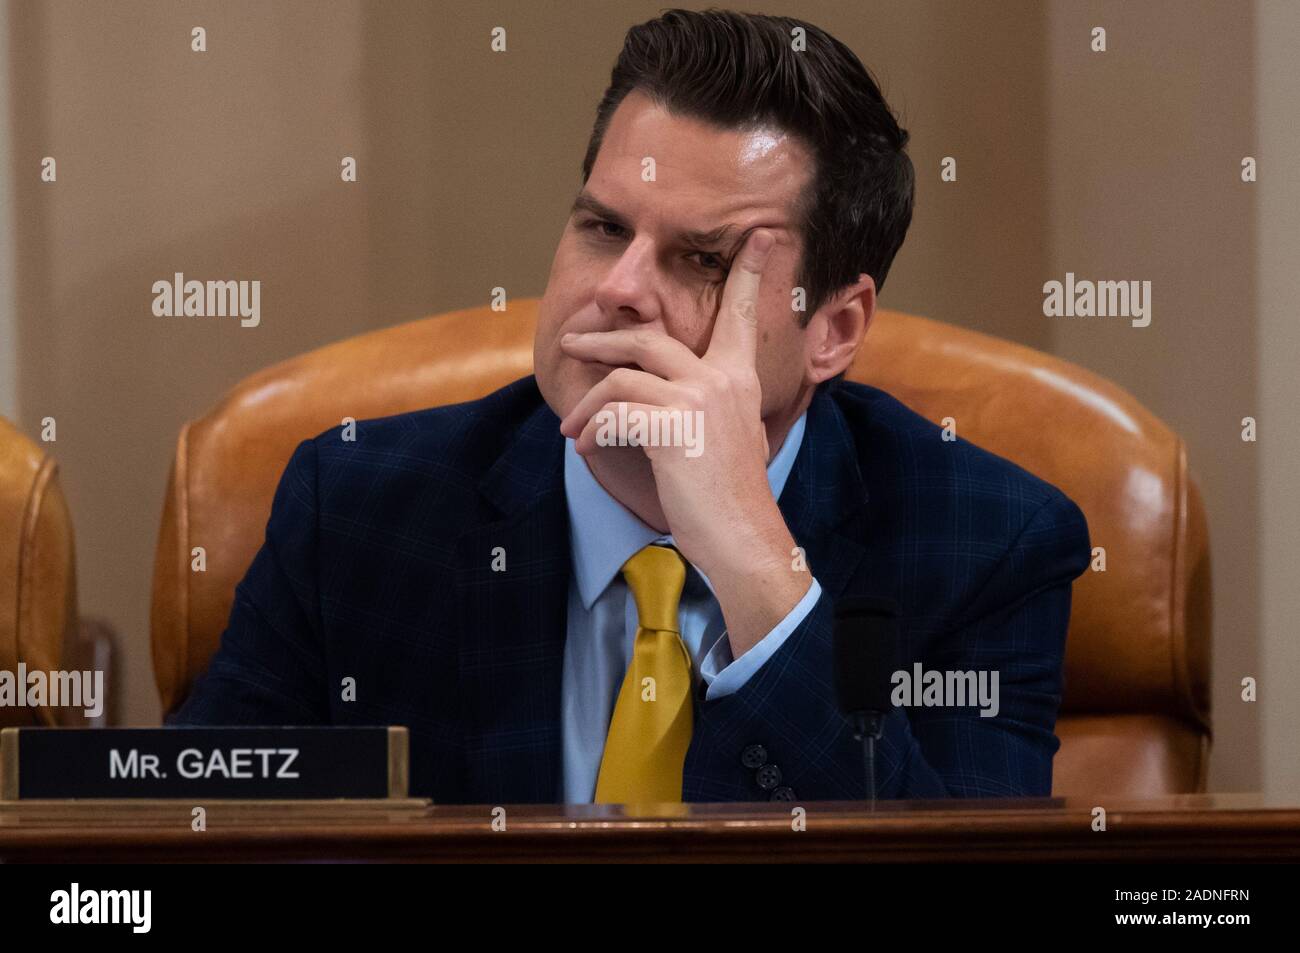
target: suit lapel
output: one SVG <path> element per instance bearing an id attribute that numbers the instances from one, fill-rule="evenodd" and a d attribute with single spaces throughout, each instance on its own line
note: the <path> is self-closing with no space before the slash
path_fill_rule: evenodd
<path id="1" fill-rule="evenodd" d="M 570 567 L 569 524 L 563 486 L 563 443 L 558 419 L 544 402 L 526 420 L 513 441 L 488 472 L 479 489 L 497 511 L 497 518 L 468 530 L 458 540 L 459 671 L 466 765 L 465 795 L 472 801 L 492 804 L 553 802 L 559 792 L 562 673 Z"/>
<path id="2" fill-rule="evenodd" d="M 802 447 L 778 503 L 796 543 L 804 549 L 809 569 L 832 599 L 839 598 L 853 578 L 867 551 L 862 542 L 867 513 L 868 491 L 858 463 L 858 448 L 846 419 L 828 388 L 816 392 L 809 406 Z"/>

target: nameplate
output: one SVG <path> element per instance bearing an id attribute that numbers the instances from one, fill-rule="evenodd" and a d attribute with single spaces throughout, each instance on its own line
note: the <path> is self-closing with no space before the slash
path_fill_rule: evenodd
<path id="1" fill-rule="evenodd" d="M 0 800 L 51 799 L 373 799 L 406 798 L 408 787 L 408 737 L 406 727 L 178 727 L 156 728 L 8 728 L 0 731 Z"/>

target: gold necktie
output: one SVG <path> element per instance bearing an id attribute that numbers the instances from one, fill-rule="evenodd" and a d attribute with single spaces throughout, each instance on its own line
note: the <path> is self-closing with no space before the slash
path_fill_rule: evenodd
<path id="1" fill-rule="evenodd" d="M 595 803 L 681 802 L 684 759 L 692 737 L 691 657 L 679 634 L 678 609 L 686 571 L 685 561 L 675 549 L 652 544 L 637 552 L 621 569 L 637 603 L 638 621 L 632 660 L 625 675 L 614 710 L 599 771 Z"/>

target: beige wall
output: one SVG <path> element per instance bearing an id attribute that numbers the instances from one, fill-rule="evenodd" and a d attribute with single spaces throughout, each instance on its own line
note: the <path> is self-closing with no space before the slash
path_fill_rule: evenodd
<path id="1" fill-rule="evenodd" d="M 1278 794 L 1300 790 L 1300 755 L 1297 751 L 1300 721 L 1300 641 L 1296 634 L 1300 614 L 1300 572 L 1300 503 L 1294 490 L 1300 455 L 1300 432 L 1294 425 L 1296 409 L 1300 407 L 1300 376 L 1295 368 L 1300 355 L 1300 329 L 1296 306 L 1300 299 L 1300 176 L 1296 172 L 1300 148 L 1300 69 L 1296 69 L 1296 44 L 1300 37 L 1300 5 L 1288 0 L 1266 0 L 1258 5 L 1255 31 L 1258 52 L 1254 80 L 1257 103 L 1257 150 L 1262 172 L 1257 191 L 1258 302 L 1257 363 L 1257 414 L 1261 429 L 1258 472 L 1259 512 L 1268 518 L 1259 519 L 1260 611 L 1258 668 L 1248 673 L 1259 678 L 1263 789 Z M 1230 691 L 1239 691 L 1240 678 L 1225 676 Z"/>
<path id="2" fill-rule="evenodd" d="M 109 618 L 123 635 L 127 723 L 156 722 L 147 640 L 149 575 L 164 481 L 177 428 L 253 369 L 328 341 L 432 312 L 484 302 L 494 284 L 517 296 L 540 294 L 578 173 L 592 117 L 626 27 L 657 14 L 661 2 L 473 3 L 141 3 L 121 5 L 11 3 L 14 205 L 18 216 L 19 424 L 30 434 L 47 413 L 59 419 L 58 452 L 77 524 L 83 611 Z M 920 312 L 1058 352 L 1121 382 L 1187 437 L 1211 517 L 1220 628 L 1215 657 L 1219 739 L 1212 778 L 1215 788 L 1244 789 L 1260 784 L 1257 714 L 1231 702 L 1224 685 L 1260 665 L 1255 496 L 1257 456 L 1233 441 L 1236 421 L 1256 405 L 1255 195 L 1236 180 L 1238 158 L 1255 148 L 1254 25 L 1242 7 L 1039 4 L 749 2 L 741 8 L 797 15 L 832 30 L 869 64 L 913 135 L 912 154 L 920 175 L 916 221 L 882 298 L 886 306 Z M 1155 314 L 1151 328 L 1071 327 L 1042 317 L 1042 283 L 1069 270 L 1085 276 L 1154 280 Z M 263 324 L 250 330 L 220 319 L 169 321 L 150 314 L 150 284 L 179 270 L 196 278 L 260 278 Z M 1110 29 L 1110 52 L 1087 53 L 1087 30 L 1096 21 Z M 48 153 L 60 161 L 57 187 L 40 187 L 37 162 Z M 360 183 L 339 182 L 340 156 L 358 157 Z M 959 183 L 938 182 L 942 156 L 959 157 Z M 509 54 L 488 51 L 489 29 L 507 27 Z M 189 52 L 189 29 L 206 26 L 210 52 Z"/>

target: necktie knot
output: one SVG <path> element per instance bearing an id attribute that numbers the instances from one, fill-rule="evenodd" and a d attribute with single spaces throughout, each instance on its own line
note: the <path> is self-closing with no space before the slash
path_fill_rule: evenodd
<path id="1" fill-rule="evenodd" d="M 651 544 L 634 554 L 622 567 L 622 572 L 633 594 L 638 613 L 638 623 L 641 628 L 679 633 L 678 610 L 686 573 L 686 563 L 676 549 L 667 546 Z"/>

